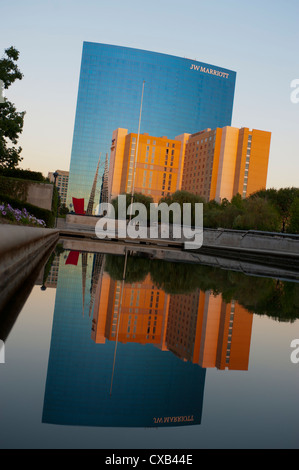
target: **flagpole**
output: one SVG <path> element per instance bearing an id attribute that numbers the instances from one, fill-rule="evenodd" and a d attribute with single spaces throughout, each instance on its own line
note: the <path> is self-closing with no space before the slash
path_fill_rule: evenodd
<path id="1" fill-rule="evenodd" d="M 126 274 L 127 259 L 128 253 L 127 249 L 125 247 L 125 255 L 124 266 L 122 282 L 121 294 L 118 313 L 118 318 L 117 329 L 115 347 L 113 363 L 113 367 L 112 372 L 110 390 L 110 397 L 112 394 L 112 389 L 114 374 L 115 365 L 118 341 L 119 330 L 120 324 L 120 320 L 122 304 L 124 285 Z"/>
<path id="2" fill-rule="evenodd" d="M 140 134 L 141 120 L 143 103 L 144 87 L 145 81 L 143 81 L 142 90 L 141 102 L 140 109 L 139 120 L 138 129 L 137 142 L 135 154 L 134 163 L 133 182 L 132 181 L 131 196 L 130 215 L 129 221 L 131 221 L 132 215 L 132 207 L 134 195 L 135 183 L 136 167 L 137 163 L 138 153 Z"/>

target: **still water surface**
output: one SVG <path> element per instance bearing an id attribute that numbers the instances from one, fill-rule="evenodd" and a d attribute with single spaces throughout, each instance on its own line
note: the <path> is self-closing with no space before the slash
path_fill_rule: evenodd
<path id="1" fill-rule="evenodd" d="M 299 337 L 299 283 L 270 278 L 247 276 L 240 272 L 227 271 L 209 266 L 166 262 L 162 260 L 129 255 L 126 261 L 124 256 L 66 250 L 59 244 L 38 278 L 5 343 L 5 364 L 0 364 L 0 448 L 74 448 L 131 449 L 295 448 L 299 447 L 298 420 L 299 365 L 291 361 L 291 341 Z"/>

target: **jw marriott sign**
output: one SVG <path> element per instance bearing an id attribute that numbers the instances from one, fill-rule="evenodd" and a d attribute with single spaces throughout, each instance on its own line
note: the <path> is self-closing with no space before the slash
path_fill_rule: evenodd
<path id="1" fill-rule="evenodd" d="M 190 68 L 190 70 L 193 70 L 208 74 L 213 75 L 214 75 L 228 79 L 229 75 L 229 73 L 227 73 L 220 71 L 208 68 L 198 65 L 192 64 Z"/>

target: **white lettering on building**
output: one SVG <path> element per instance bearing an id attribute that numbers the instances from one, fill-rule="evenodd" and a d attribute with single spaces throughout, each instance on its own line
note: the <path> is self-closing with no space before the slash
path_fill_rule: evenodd
<path id="1" fill-rule="evenodd" d="M 192 64 L 190 68 L 190 70 L 193 70 L 208 74 L 218 76 L 227 79 L 229 78 L 229 73 L 224 72 L 217 70 L 212 69 L 198 65 Z"/>

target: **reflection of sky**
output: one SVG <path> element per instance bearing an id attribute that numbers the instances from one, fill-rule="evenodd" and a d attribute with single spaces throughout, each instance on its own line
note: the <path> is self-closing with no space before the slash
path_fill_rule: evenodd
<path id="1" fill-rule="evenodd" d="M 55 289 L 49 289 L 42 293 L 39 287 L 35 287 L 6 343 L 6 365 L 0 365 L 0 414 L 1 418 L 0 448 L 36 448 L 40 447 L 99 448 L 107 449 L 126 448 L 184 449 L 201 448 L 298 448 L 298 427 L 299 413 L 297 400 L 299 383 L 298 366 L 290 362 L 290 344 L 292 339 L 299 337 L 299 321 L 293 324 L 276 322 L 266 317 L 254 316 L 249 368 L 247 372 L 207 370 L 205 385 L 202 419 L 201 425 L 181 428 L 136 429 L 96 428 L 65 426 L 42 424 L 42 417 L 55 298 Z"/>

